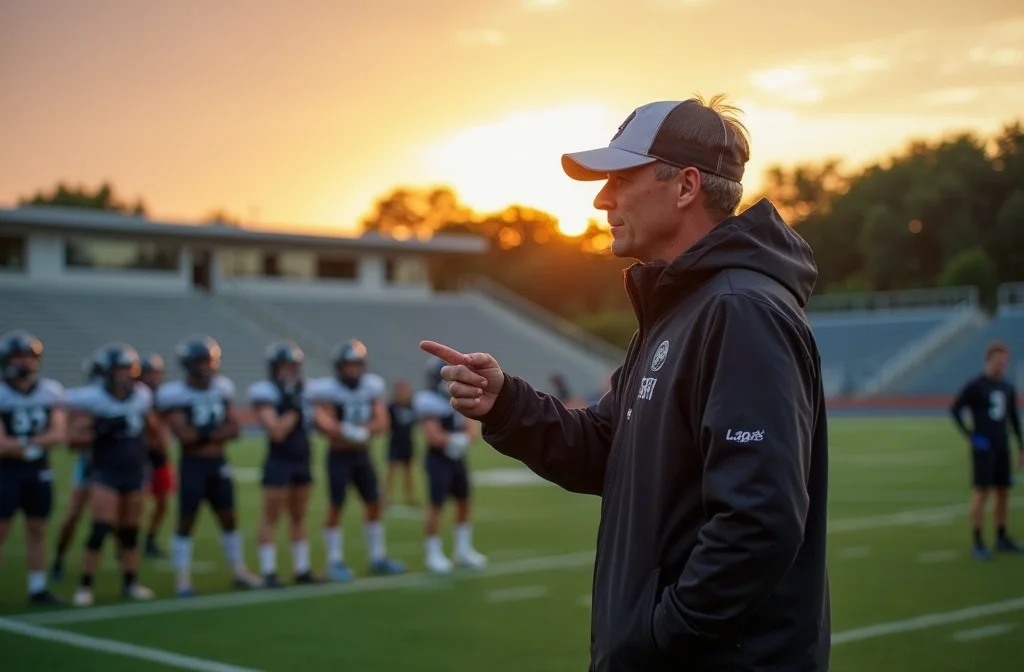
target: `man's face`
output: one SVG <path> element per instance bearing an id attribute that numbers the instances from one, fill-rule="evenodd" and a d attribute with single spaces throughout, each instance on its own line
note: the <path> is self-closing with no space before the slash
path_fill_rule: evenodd
<path id="1" fill-rule="evenodd" d="M 412 395 L 409 383 L 403 380 L 395 382 L 394 392 L 396 401 L 401 404 L 408 404 Z"/>
<path id="2" fill-rule="evenodd" d="M 1009 361 L 1009 354 L 1004 351 L 998 351 L 992 353 L 989 357 L 987 362 L 989 375 L 994 378 L 1002 378 L 1007 370 Z"/>
<path id="3" fill-rule="evenodd" d="M 678 234 L 680 212 L 678 206 L 679 184 L 676 179 L 661 181 L 656 179 L 654 164 L 616 173 L 612 173 L 596 197 L 594 203 L 595 208 L 606 211 L 613 238 L 612 251 L 616 257 L 632 257 L 644 262 L 654 260 L 666 244 Z"/>
<path id="4" fill-rule="evenodd" d="M 155 389 L 163 383 L 164 375 L 164 371 L 157 369 L 149 369 L 141 377 L 142 381 L 151 389 Z"/>

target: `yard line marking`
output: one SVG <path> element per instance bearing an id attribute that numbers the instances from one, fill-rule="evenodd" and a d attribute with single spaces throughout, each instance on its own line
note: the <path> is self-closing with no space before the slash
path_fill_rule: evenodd
<path id="1" fill-rule="evenodd" d="M 512 588 L 488 591 L 485 596 L 488 602 L 500 603 L 514 601 L 542 598 L 548 594 L 548 590 L 546 586 L 539 585 L 535 586 L 523 586 Z"/>
<path id="2" fill-rule="evenodd" d="M 592 607 L 592 596 L 588 594 L 589 595 L 584 595 L 577 599 L 577 604 L 588 609 Z"/>
<path id="3" fill-rule="evenodd" d="M 945 562 L 949 562 L 957 559 L 959 555 L 958 551 L 951 549 L 945 549 L 943 550 L 938 550 L 923 552 L 918 555 L 918 562 L 922 563 L 931 564 Z"/>
<path id="4" fill-rule="evenodd" d="M 855 547 L 842 548 L 838 553 L 838 557 L 843 560 L 868 558 L 871 554 L 871 547 L 867 546 L 859 546 Z"/>
<path id="5" fill-rule="evenodd" d="M 834 520 L 829 522 L 827 529 L 828 533 L 846 532 L 876 529 L 882 527 L 891 527 L 913 525 L 943 521 L 968 512 L 968 504 L 966 500 L 961 504 L 953 504 L 935 507 L 908 510 L 895 513 Z M 1024 498 L 1010 498 L 1009 505 L 1014 508 L 1020 508 L 1024 503 Z"/>
<path id="6" fill-rule="evenodd" d="M 951 638 L 955 641 L 964 642 L 996 636 L 1008 633 L 1014 629 L 1015 625 L 1011 623 L 1001 623 L 957 632 L 953 634 Z"/>
<path id="7" fill-rule="evenodd" d="M 592 566 L 594 561 L 594 551 L 588 551 L 561 555 L 535 557 L 493 564 L 482 570 L 457 573 L 441 577 L 422 573 L 394 576 L 362 578 L 350 583 L 290 587 L 284 590 L 261 590 L 186 598 L 166 598 L 144 603 L 101 606 L 88 609 L 68 609 L 45 613 L 28 613 L 10 618 L 21 622 L 45 625 L 89 622 L 218 608 L 237 607 L 327 597 L 342 594 L 369 592 L 423 586 L 434 581 L 495 577 L 563 569 L 575 569 Z"/>
<path id="8" fill-rule="evenodd" d="M 0 618 L 0 630 L 36 639 L 158 663 L 177 668 L 202 672 L 259 672 L 254 669 L 225 664 L 210 660 L 183 655 L 161 650 L 59 630 L 54 630 L 8 619 Z"/>
<path id="9" fill-rule="evenodd" d="M 833 645 L 855 642 L 886 636 L 927 629 L 944 625 L 955 624 L 989 616 L 1024 610 L 1024 596 L 1014 599 L 998 602 L 978 605 L 953 611 L 928 614 L 904 620 L 888 622 L 845 631 L 834 634 L 831 639 Z"/>

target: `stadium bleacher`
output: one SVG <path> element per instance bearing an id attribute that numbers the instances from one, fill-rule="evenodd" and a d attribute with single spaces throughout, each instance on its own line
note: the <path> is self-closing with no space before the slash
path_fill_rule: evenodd
<path id="1" fill-rule="evenodd" d="M 491 351 L 508 369 L 546 391 L 551 373 L 563 374 L 574 394 L 589 395 L 597 388 L 613 363 L 600 360 L 568 341 L 476 293 L 421 299 L 354 298 L 323 300 L 273 300 L 248 297 L 244 302 L 197 292 L 177 296 L 134 292 L 130 286 L 118 291 L 19 286 L 5 288 L 0 297 L 3 330 L 25 327 L 45 342 L 45 374 L 73 386 L 82 381 L 82 362 L 96 347 L 116 339 L 128 342 L 141 352 L 156 351 L 168 361 L 169 378 L 179 375 L 173 355 L 176 343 L 194 333 L 207 333 L 219 341 L 223 350 L 222 371 L 242 390 L 265 375 L 264 350 L 273 341 L 290 337 L 307 351 L 307 376 L 327 375 L 329 350 L 338 341 L 355 337 L 365 342 L 369 351 L 369 367 L 390 382 L 401 376 L 419 387 L 427 355 L 417 348 L 421 338 L 438 340 L 459 348 Z M 262 319 L 254 310 L 271 314 L 275 319 Z"/>

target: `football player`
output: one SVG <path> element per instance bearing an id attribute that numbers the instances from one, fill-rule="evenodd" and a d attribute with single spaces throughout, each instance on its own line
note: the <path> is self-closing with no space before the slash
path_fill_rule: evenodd
<path id="1" fill-rule="evenodd" d="M 145 431 L 155 424 L 152 392 L 137 380 L 141 371 L 139 355 L 130 345 L 115 342 L 99 349 L 97 359 L 102 376 L 100 383 L 89 386 L 78 395 L 68 429 L 69 439 L 75 444 L 92 444 L 92 466 L 90 504 L 92 526 L 85 548 L 82 578 L 73 598 L 74 606 L 85 607 L 94 604 L 93 582 L 103 544 L 108 534 L 114 532 L 119 542 L 123 577 L 122 594 L 126 599 L 151 600 L 154 593 L 137 581 L 139 565 L 138 534 L 144 502 L 146 459 Z"/>
<path id="2" fill-rule="evenodd" d="M 266 587 L 274 588 L 283 586 L 277 577 L 275 533 L 278 519 L 283 509 L 288 511 L 291 530 L 293 570 L 296 583 L 303 584 L 324 582 L 310 570 L 310 552 L 306 522 L 312 476 L 310 462 L 310 432 L 312 428 L 312 408 L 305 402 L 302 369 L 305 354 L 295 342 L 285 341 L 270 345 L 266 353 L 268 379 L 253 383 L 248 390 L 248 398 L 259 422 L 267 432 L 268 449 L 262 476 L 263 512 L 259 530 L 260 569 Z"/>
<path id="3" fill-rule="evenodd" d="M 167 556 L 157 542 L 166 514 L 169 497 L 175 491 L 175 474 L 169 458 L 170 454 L 171 435 L 168 427 L 158 416 L 154 415 L 155 423 L 147 428 L 144 436 L 148 451 L 149 471 L 149 488 L 152 496 L 153 506 L 145 544 L 146 557 L 162 558 Z M 150 390 L 154 398 L 163 382 L 165 371 L 164 361 L 159 354 L 149 353 L 142 358 L 140 379 Z"/>
<path id="4" fill-rule="evenodd" d="M 0 556 L 15 513 L 20 509 L 25 514 L 26 528 L 29 601 L 34 604 L 53 605 L 62 603 L 48 590 L 45 558 L 46 526 L 52 507 L 52 483 L 53 475 L 48 456 L 50 448 L 66 444 L 66 412 L 63 407 L 64 388 L 57 381 L 39 376 L 44 343 L 23 329 L 0 335 L 0 480 Z"/>
<path id="5" fill-rule="evenodd" d="M 455 500 L 455 563 L 461 566 L 476 569 L 486 566 L 486 557 L 476 551 L 472 544 L 470 517 L 470 481 L 465 456 L 473 437 L 471 427 L 463 416 L 452 409 L 446 383 L 441 379 L 442 360 L 434 357 L 427 361 L 427 387 L 417 392 L 413 400 L 413 406 L 427 442 L 425 465 L 428 477 L 430 501 L 425 524 L 426 568 L 433 573 L 447 573 L 453 570 L 453 562 L 444 554 L 439 534 L 440 518 L 444 504 L 449 496 Z"/>
<path id="6" fill-rule="evenodd" d="M 354 339 L 336 345 L 332 358 L 336 375 L 316 381 L 309 396 L 314 405 L 315 427 L 327 437 L 329 447 L 327 461 L 330 499 L 325 526 L 325 539 L 331 576 L 336 581 L 349 581 L 352 575 L 344 560 L 342 533 L 340 524 L 346 491 L 350 482 L 355 485 L 364 503 L 365 526 L 371 571 L 377 574 L 398 574 L 405 571 L 402 563 L 389 559 L 386 553 L 377 476 L 369 452 L 369 443 L 372 437 L 386 430 L 388 420 L 383 398 L 385 387 L 383 379 L 366 371 L 367 350 L 360 341 Z"/>
<path id="7" fill-rule="evenodd" d="M 400 380 L 394 384 L 394 399 L 388 407 L 390 422 L 388 465 L 385 481 L 385 501 L 392 502 L 393 483 L 396 473 L 401 473 L 404 487 L 406 505 L 416 505 L 412 472 L 410 466 L 413 456 L 413 442 L 412 431 L 416 420 L 412 405 L 412 392 L 408 381 Z"/>
<path id="8" fill-rule="evenodd" d="M 1014 386 L 1004 378 L 1009 361 L 1009 348 L 1003 342 L 993 342 L 987 347 L 984 372 L 967 383 L 959 393 L 951 408 L 952 416 L 958 427 L 968 440 L 972 451 L 974 493 L 971 502 L 973 534 L 973 556 L 979 560 L 990 560 L 991 554 L 983 542 L 982 531 L 985 505 L 990 491 L 995 490 L 995 516 L 997 528 L 996 550 L 1017 553 L 1023 550 L 1007 533 L 1008 493 L 1012 483 L 1012 471 L 1007 423 L 1011 424 L 1024 460 L 1024 446 Z M 972 418 L 970 427 L 966 425 L 961 414 L 968 409 Z"/>
<path id="9" fill-rule="evenodd" d="M 60 527 L 54 560 L 51 569 L 51 579 L 58 582 L 62 577 L 63 559 L 75 533 L 78 523 L 86 510 L 91 490 L 91 442 L 76 441 L 69 435 L 68 444 L 77 454 L 72 479 L 72 492 L 67 511 Z M 89 396 L 91 387 L 102 378 L 102 371 L 95 353 L 83 361 L 83 371 L 87 383 L 82 386 L 65 389 L 65 407 L 67 411 L 69 428 L 77 406 L 77 400 L 82 394 Z"/>
<path id="10" fill-rule="evenodd" d="M 201 335 L 183 340 L 176 349 L 177 358 L 185 374 L 184 379 L 165 383 L 157 391 L 157 407 L 180 444 L 177 532 L 172 544 L 172 555 L 177 574 L 177 592 L 180 597 L 195 596 L 191 580 L 192 532 L 199 507 L 205 499 L 216 514 L 222 533 L 222 545 L 234 575 L 235 588 L 258 587 L 263 583 L 245 566 L 242 537 L 237 525 L 232 474 L 225 456 L 225 444 L 240 435 L 240 425 L 234 405 L 235 387 L 231 380 L 219 374 L 221 359 L 221 347 L 212 337 Z"/>

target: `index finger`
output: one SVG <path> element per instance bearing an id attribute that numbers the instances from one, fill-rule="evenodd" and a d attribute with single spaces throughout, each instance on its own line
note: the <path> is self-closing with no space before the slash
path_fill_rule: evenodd
<path id="1" fill-rule="evenodd" d="M 468 356 L 442 344 L 428 340 L 420 341 L 420 348 L 426 352 L 435 356 L 452 365 L 468 364 Z"/>

